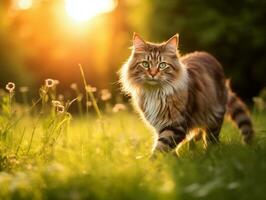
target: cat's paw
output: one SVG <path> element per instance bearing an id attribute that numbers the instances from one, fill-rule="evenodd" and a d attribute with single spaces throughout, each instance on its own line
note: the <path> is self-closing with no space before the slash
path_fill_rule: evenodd
<path id="1" fill-rule="evenodd" d="M 172 150 L 168 145 L 163 143 L 164 142 L 158 141 L 154 149 L 154 152 L 159 152 L 166 153 Z"/>

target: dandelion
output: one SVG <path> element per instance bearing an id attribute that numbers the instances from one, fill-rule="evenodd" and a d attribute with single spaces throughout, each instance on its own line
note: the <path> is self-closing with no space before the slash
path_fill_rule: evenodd
<path id="1" fill-rule="evenodd" d="M 15 84 L 13 82 L 9 82 L 6 84 L 6 88 L 10 93 L 14 92 L 15 88 Z"/>
<path id="2" fill-rule="evenodd" d="M 23 86 L 19 88 L 19 90 L 21 93 L 25 93 L 29 91 L 29 88 L 27 86 Z"/>
<path id="3" fill-rule="evenodd" d="M 86 86 L 86 91 L 89 92 L 96 92 L 97 90 L 97 88 L 95 87 L 93 87 L 89 85 Z"/>
<path id="4" fill-rule="evenodd" d="M 51 79 L 46 79 L 45 82 L 45 86 L 48 88 L 52 88 L 55 84 L 55 80 Z"/>
<path id="5" fill-rule="evenodd" d="M 104 89 L 102 90 L 101 91 L 101 99 L 104 101 L 106 101 L 110 99 L 112 95 L 111 94 L 109 91 L 110 90 Z"/>
<path id="6" fill-rule="evenodd" d="M 70 86 L 71 89 L 76 90 L 78 89 L 78 87 L 76 83 L 72 83 Z"/>
<path id="7" fill-rule="evenodd" d="M 112 110 L 115 114 L 116 113 L 120 111 L 126 110 L 126 106 L 124 104 L 118 103 L 117 105 L 116 103 Z"/>
<path id="8" fill-rule="evenodd" d="M 87 101 L 86 103 L 87 107 L 91 107 L 92 106 L 92 102 L 91 101 Z"/>

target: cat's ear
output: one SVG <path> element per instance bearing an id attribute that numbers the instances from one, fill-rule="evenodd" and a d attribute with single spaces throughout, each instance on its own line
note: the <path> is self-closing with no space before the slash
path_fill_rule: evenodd
<path id="1" fill-rule="evenodd" d="M 172 53 L 177 53 L 178 46 L 179 42 L 179 34 L 176 34 L 168 40 L 165 44 L 165 46 L 166 50 L 167 50 Z"/>
<path id="2" fill-rule="evenodd" d="M 136 33 L 134 33 L 133 36 L 133 48 L 135 52 L 141 52 L 145 51 L 146 44 L 144 40 L 140 37 L 140 35 Z"/>

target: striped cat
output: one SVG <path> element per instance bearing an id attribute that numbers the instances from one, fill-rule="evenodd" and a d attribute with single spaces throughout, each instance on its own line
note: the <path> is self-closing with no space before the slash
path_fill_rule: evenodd
<path id="1" fill-rule="evenodd" d="M 230 86 L 226 82 L 222 66 L 213 56 L 205 52 L 194 52 L 180 57 L 178 50 L 179 36 L 175 35 L 167 41 L 159 44 L 144 41 L 138 34 L 134 34 L 132 54 L 128 60 L 123 66 L 120 73 L 123 90 L 131 96 L 135 106 L 143 118 L 156 132 L 156 139 L 154 144 L 153 151 L 168 152 L 172 150 L 186 138 L 188 134 L 194 132 L 196 136 L 203 132 L 203 138 L 206 143 L 215 143 L 219 142 L 219 135 L 226 112 L 237 125 L 241 132 L 245 143 L 250 143 L 254 133 L 251 120 L 246 107 L 244 103 L 231 91 Z"/>

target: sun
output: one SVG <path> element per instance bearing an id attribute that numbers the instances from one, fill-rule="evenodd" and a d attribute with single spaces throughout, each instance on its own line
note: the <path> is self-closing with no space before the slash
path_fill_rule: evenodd
<path id="1" fill-rule="evenodd" d="M 65 8 L 68 15 L 76 21 L 78 22 L 83 21 L 87 21 L 100 14 L 112 11 L 115 7 L 116 6 L 116 2 L 113 0 L 65 0 Z"/>

